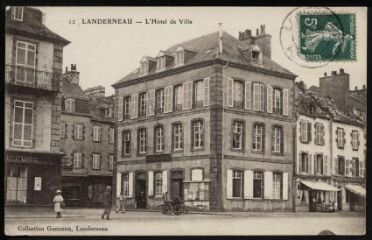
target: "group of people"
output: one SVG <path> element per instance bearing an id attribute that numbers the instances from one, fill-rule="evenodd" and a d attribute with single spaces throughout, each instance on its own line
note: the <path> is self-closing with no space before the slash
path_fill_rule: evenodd
<path id="1" fill-rule="evenodd" d="M 104 210 L 101 216 L 102 219 L 111 220 L 113 220 L 110 218 L 112 207 L 112 199 L 111 186 L 107 186 L 105 191 L 103 195 L 103 204 Z M 55 197 L 53 199 L 54 207 L 54 211 L 57 213 L 56 218 L 60 218 L 62 217 L 61 213 L 64 206 L 64 200 L 62 196 L 62 191 L 57 189 Z M 125 213 L 125 202 L 126 200 L 124 195 L 122 191 L 119 196 L 117 198 L 116 209 L 116 213 Z"/>

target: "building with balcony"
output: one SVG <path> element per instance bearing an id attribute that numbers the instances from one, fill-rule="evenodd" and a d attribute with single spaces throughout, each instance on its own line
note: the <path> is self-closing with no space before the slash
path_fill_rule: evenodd
<path id="1" fill-rule="evenodd" d="M 335 101 L 327 95 L 321 93 L 308 90 L 302 85 L 297 85 L 296 92 L 297 129 L 296 140 L 296 161 L 295 168 L 296 174 L 294 183 L 295 195 L 295 207 L 296 211 L 324 211 L 331 207 L 335 207 L 339 210 L 365 210 L 365 147 L 364 128 L 361 120 L 352 115 L 347 114 L 339 108 Z"/>
<path id="2" fill-rule="evenodd" d="M 61 159 L 63 154 L 60 148 L 60 127 L 61 105 L 60 90 L 63 55 L 63 48 L 70 42 L 48 29 L 43 23 L 43 13 L 39 10 L 29 7 L 9 7 L 6 13 L 5 36 L 5 134 L 5 204 L 10 205 L 51 205 L 53 197 L 61 182 Z"/>
<path id="3" fill-rule="evenodd" d="M 127 197 L 127 206 L 138 208 L 155 208 L 163 203 L 163 197 L 172 199 L 180 198 L 186 205 L 204 210 L 275 211 L 290 211 L 293 207 L 292 192 L 295 118 L 294 111 L 294 80 L 296 76 L 276 63 L 271 58 L 271 36 L 265 32 L 263 24 L 257 31 L 255 36 L 248 30 L 239 33 L 238 39 L 222 30 L 177 44 L 160 53 L 155 57 L 144 56 L 140 62 L 140 67 L 112 85 L 115 89 L 115 113 L 117 136 L 116 164 L 114 178 L 114 194 L 124 193 Z"/>
<path id="4" fill-rule="evenodd" d="M 62 189 L 64 197 L 68 206 L 98 206 L 102 204 L 103 193 L 107 185 L 111 185 L 112 181 L 112 173 L 114 160 L 114 128 L 112 117 L 113 97 L 105 97 L 105 89 L 100 86 L 83 91 L 79 84 L 79 73 L 76 68 L 76 65 L 71 65 L 71 69 L 66 71 L 63 75 L 61 90 L 62 97 L 61 138 L 60 146 L 65 155 L 62 160 Z"/>

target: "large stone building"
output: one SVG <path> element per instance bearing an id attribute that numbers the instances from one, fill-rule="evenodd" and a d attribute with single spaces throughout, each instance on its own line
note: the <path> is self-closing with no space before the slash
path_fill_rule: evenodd
<path id="1" fill-rule="evenodd" d="M 61 159 L 63 154 L 60 149 L 60 121 L 61 113 L 60 82 L 62 71 L 63 49 L 69 42 L 47 28 L 43 23 L 43 13 L 39 10 L 29 7 L 11 7 L 6 11 L 5 56 L 5 153 L 5 204 L 38 205 L 51 205 L 55 190 L 60 187 L 61 179 Z"/>
<path id="2" fill-rule="evenodd" d="M 327 95 L 321 93 L 308 90 L 301 85 L 296 88 L 296 104 L 297 120 L 295 178 L 294 186 L 295 192 L 295 207 L 296 211 L 323 211 L 330 206 L 337 206 L 337 210 L 361 210 L 365 209 L 365 144 L 364 131 L 362 120 L 345 113 L 340 109 L 335 101 Z"/>
<path id="3" fill-rule="evenodd" d="M 103 193 L 106 186 L 111 185 L 114 156 L 114 128 L 112 117 L 113 97 L 105 97 L 105 89 L 100 86 L 83 91 L 79 84 L 79 73 L 76 68 L 76 65 L 71 65 L 71 70 L 66 69 L 63 77 L 61 90 L 62 96 L 61 142 L 60 145 L 65 155 L 62 162 L 62 189 L 64 197 L 68 206 L 96 206 L 102 204 Z"/>
<path id="4" fill-rule="evenodd" d="M 114 84 L 115 92 L 117 130 L 116 173 L 114 177 L 114 194 L 118 194 L 122 191 L 127 197 L 127 206 L 139 208 L 155 208 L 163 202 L 163 194 L 172 199 L 177 197 L 182 199 L 186 205 L 207 210 L 232 210 L 259 211 L 292 210 L 293 206 L 292 194 L 295 118 L 294 111 L 294 80 L 296 76 L 271 60 L 271 36 L 265 32 L 265 26 L 261 26 L 254 37 L 249 29 L 239 33 L 238 39 L 223 31 L 216 32 L 174 45 L 165 51 L 160 51 L 156 57 L 144 56 L 140 63 L 140 67 Z"/>

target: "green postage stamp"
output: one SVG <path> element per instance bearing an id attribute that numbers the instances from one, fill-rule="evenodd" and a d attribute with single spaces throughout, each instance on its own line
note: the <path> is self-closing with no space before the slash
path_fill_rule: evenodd
<path id="1" fill-rule="evenodd" d="M 356 44 L 355 21 L 355 14 L 349 13 L 333 13 L 329 12 L 325 13 L 303 13 L 299 12 L 297 17 L 298 19 L 299 38 L 298 51 L 299 55 L 306 61 L 314 62 L 321 61 L 352 61 L 356 60 L 356 52 L 355 48 Z"/>

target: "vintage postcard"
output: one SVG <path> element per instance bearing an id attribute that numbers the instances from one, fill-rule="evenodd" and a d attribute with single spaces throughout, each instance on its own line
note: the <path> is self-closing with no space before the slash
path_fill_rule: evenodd
<path id="1" fill-rule="evenodd" d="M 234 235 L 362 235 L 366 233 L 367 25 L 367 8 L 361 7 L 76 7 L 7 6 L 5 26 L 5 114 L 4 145 L 5 234 L 13 236 L 50 236 L 93 235 L 97 236 Z"/>

